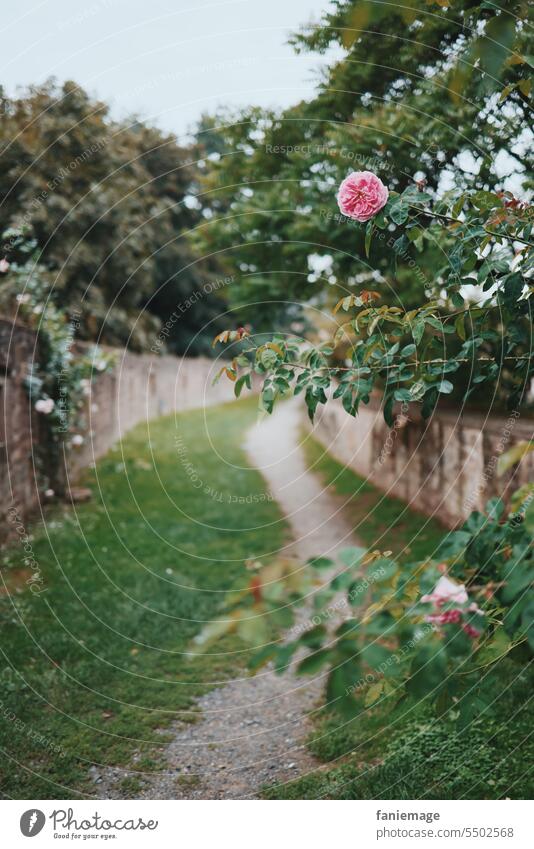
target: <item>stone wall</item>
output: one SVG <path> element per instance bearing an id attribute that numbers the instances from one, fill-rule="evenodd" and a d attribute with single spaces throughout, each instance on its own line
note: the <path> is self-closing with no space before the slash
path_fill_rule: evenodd
<path id="1" fill-rule="evenodd" d="M 233 385 L 223 378 L 215 387 L 212 382 L 218 366 L 207 358 L 178 358 L 170 356 L 140 355 L 117 350 L 115 368 L 110 372 L 100 375 L 92 385 L 87 407 L 87 426 L 83 446 L 67 451 L 67 469 L 63 472 L 70 482 L 81 469 L 102 456 L 118 439 L 138 422 L 169 413 L 223 402 L 233 399 Z M 0 540 L 8 537 L 16 520 L 20 523 L 40 502 L 33 448 L 46 438 L 41 417 L 30 408 L 24 380 L 36 355 L 36 338 L 32 331 L 9 320 L 0 318 L 0 392 L 1 404 L 0 439 Z"/>
<path id="2" fill-rule="evenodd" d="M 428 515 L 436 515 L 451 527 L 461 521 L 474 509 L 481 508 L 489 497 L 515 487 L 534 478 L 534 453 L 503 477 L 496 477 L 497 456 L 515 443 L 533 437 L 533 419 L 515 414 L 484 419 L 476 414 L 459 415 L 439 409 L 428 423 L 423 422 L 415 409 L 397 417 L 395 427 L 391 430 L 385 425 L 378 400 L 373 399 L 370 405 L 362 408 L 356 420 L 349 417 L 338 402 L 331 401 L 323 410 L 314 429 L 315 436 L 332 455 L 385 492 L 397 496 Z M 165 414 L 227 401 L 233 399 L 233 386 L 225 379 L 211 386 L 218 365 L 205 358 L 191 359 L 116 351 L 116 368 L 99 377 L 92 387 L 87 413 L 88 426 L 83 446 L 69 451 L 67 473 L 70 481 L 80 469 L 97 460 L 125 433 L 138 422 Z M 13 521 L 13 506 L 22 520 L 39 502 L 32 449 L 45 435 L 40 430 L 40 417 L 30 410 L 24 380 L 35 354 L 35 336 L 30 330 L 0 318 L 0 390 L 2 414 L 0 424 L 0 513 L 3 520 L 0 536 L 5 538 Z"/>
<path id="3" fill-rule="evenodd" d="M 356 419 L 349 417 L 337 401 L 330 401 L 320 415 L 313 431 L 315 437 L 334 457 L 385 492 L 400 498 L 427 515 L 435 515 L 451 528 L 463 521 L 472 510 L 480 509 L 492 495 L 504 495 L 534 478 L 534 453 L 529 454 L 520 464 L 501 477 L 495 473 L 498 456 L 519 441 L 533 439 L 534 420 L 514 412 L 507 416 L 493 416 L 485 418 L 479 414 L 460 414 L 438 409 L 428 423 L 422 420 L 417 409 L 409 409 L 397 415 L 394 429 L 389 429 L 384 421 L 379 399 L 373 399 L 368 407 L 361 407 Z"/>
<path id="4" fill-rule="evenodd" d="M 119 438 L 140 421 L 151 419 L 170 413 L 229 401 L 234 397 L 232 384 L 224 377 L 213 387 L 213 379 L 221 365 L 207 358 L 181 358 L 151 354 L 141 355 L 118 351 L 115 369 L 99 377 L 92 385 L 87 414 L 88 426 L 83 447 L 71 451 L 70 470 L 75 471 L 88 465 L 106 453 Z"/>
<path id="5" fill-rule="evenodd" d="M 35 480 L 32 449 L 33 440 L 39 439 L 39 418 L 30 408 L 24 382 L 34 356 L 35 336 L 32 331 L 18 324 L 0 319 L 0 396 L 1 404 L 0 427 L 0 518 L 2 522 L 0 536 L 7 536 L 17 520 L 23 517 L 39 502 Z"/>

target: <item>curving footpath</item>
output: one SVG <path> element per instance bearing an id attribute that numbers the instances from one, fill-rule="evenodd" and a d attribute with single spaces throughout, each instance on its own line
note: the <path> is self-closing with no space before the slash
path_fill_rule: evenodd
<path id="1" fill-rule="evenodd" d="M 196 700 L 202 719 L 196 724 L 177 723 L 171 731 L 175 736 L 165 752 L 166 769 L 156 775 L 115 769 L 108 769 L 97 786 L 101 798 L 120 798 L 119 782 L 129 775 L 143 778 L 146 783 L 138 797 L 160 799 L 233 799 L 254 798 L 265 784 L 285 782 L 322 767 L 306 749 L 304 742 L 311 729 L 310 714 L 319 707 L 323 682 L 320 678 L 297 677 L 291 669 L 278 676 L 270 667 L 264 667 L 256 676 L 234 680 Z M 277 499 L 291 529 L 292 539 L 280 554 L 305 560 L 313 556 L 332 556 L 338 549 L 358 544 L 346 519 L 342 514 L 341 501 L 322 485 L 318 477 L 308 470 L 299 444 L 301 405 L 289 400 L 249 431 L 245 447 L 249 462 L 262 473 L 273 496 Z"/>

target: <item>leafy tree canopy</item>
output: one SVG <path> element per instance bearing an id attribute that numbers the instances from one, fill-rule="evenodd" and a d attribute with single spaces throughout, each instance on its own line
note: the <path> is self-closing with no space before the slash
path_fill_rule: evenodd
<path id="1" fill-rule="evenodd" d="M 21 261 L 20 244 L 34 240 L 37 251 L 35 259 L 50 278 L 52 298 L 61 308 L 82 310 L 80 336 L 144 350 L 153 346 L 161 327 L 168 323 L 167 346 L 173 351 L 207 352 L 214 324 L 205 329 L 225 308 L 217 283 L 219 270 L 215 261 L 198 262 L 184 235 L 202 220 L 202 213 L 193 197 L 197 190 L 199 149 L 181 147 L 174 137 L 134 119 L 129 122 L 116 122 L 110 117 L 107 105 L 94 100 L 72 81 L 60 87 L 52 80 L 13 99 L 2 98 L 2 122 L 0 128 L 0 190 L 3 255 L 11 263 Z M 195 309 L 187 307 L 193 295 Z"/>

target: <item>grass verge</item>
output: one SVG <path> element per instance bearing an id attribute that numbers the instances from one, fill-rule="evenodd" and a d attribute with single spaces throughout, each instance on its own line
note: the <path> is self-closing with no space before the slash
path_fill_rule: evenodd
<path id="1" fill-rule="evenodd" d="M 400 561 L 417 561 L 431 555 L 447 531 L 437 519 L 427 517 L 411 509 L 400 499 L 387 496 L 363 478 L 338 462 L 326 452 L 322 445 L 305 432 L 301 441 L 309 469 L 316 473 L 344 499 L 346 514 L 352 522 L 355 534 L 368 548 L 385 550 L 391 549 L 395 558 Z"/>
<path id="2" fill-rule="evenodd" d="M 32 553 L 44 576 L 44 593 L 34 596 L 20 579 L 24 552 L 16 545 L 2 553 L 2 578 L 16 590 L 0 599 L 1 647 L 0 745 L 4 754 L 0 768 L 0 794 L 5 798 L 80 798 L 95 791 L 88 773 L 91 765 L 131 766 L 132 753 L 137 752 L 136 768 L 149 772 L 160 767 L 165 738 L 159 731 L 175 719 L 195 720 L 192 700 L 246 666 L 247 654 L 235 638 L 227 638 L 213 655 L 189 659 L 183 654 L 203 620 L 210 620 L 224 604 L 227 593 L 247 581 L 243 560 L 278 548 L 288 531 L 275 502 L 270 500 L 259 472 L 249 469 L 240 446 L 244 432 L 255 422 L 257 399 L 246 401 L 169 417 L 138 426 L 80 482 L 94 490 L 92 502 L 71 508 L 56 506 L 47 511 L 46 524 L 30 529 Z"/>

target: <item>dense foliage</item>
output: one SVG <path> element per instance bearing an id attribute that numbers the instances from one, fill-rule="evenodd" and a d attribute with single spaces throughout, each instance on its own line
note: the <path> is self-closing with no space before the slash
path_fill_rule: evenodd
<path id="1" fill-rule="evenodd" d="M 368 252 L 373 239 L 384 240 L 389 230 L 396 252 L 402 256 L 411 243 L 451 238 L 449 260 L 441 279 L 442 295 L 410 310 L 398 306 L 378 305 L 379 292 L 365 289 L 341 298 L 335 310 L 355 311 L 354 317 L 338 327 L 331 344 L 308 345 L 304 339 L 276 333 L 270 340 L 243 344 L 249 337 L 244 329 L 222 332 L 215 341 L 238 343 L 241 349 L 226 373 L 235 382 L 238 396 L 244 384 L 251 385 L 251 373 L 265 375 L 261 394 L 262 408 L 271 413 L 276 398 L 292 389 L 295 394 L 303 393 L 312 420 L 319 404 L 325 404 L 330 396 L 341 398 L 346 412 L 356 416 L 360 403 L 368 403 L 375 388 L 384 390 L 384 418 L 393 427 L 395 403 L 420 403 L 423 417 L 430 416 L 440 395 L 449 395 L 454 389 L 455 374 L 463 367 L 468 369 L 464 400 L 481 384 L 496 385 L 510 407 L 521 405 L 534 371 L 532 354 L 531 277 L 534 253 L 531 236 L 534 220 L 531 206 L 516 203 L 507 194 L 484 191 L 473 193 L 449 193 L 433 204 L 430 194 L 410 186 L 401 195 L 391 191 L 387 204 L 362 227 Z M 343 339 L 350 344 L 343 364 L 329 364 L 337 342 Z M 465 296 L 464 286 L 476 284 L 481 291 L 475 304 Z"/>
<path id="2" fill-rule="evenodd" d="M 38 252 L 26 272 L 37 262 L 40 276 L 48 275 L 51 302 L 68 314 L 69 309 L 80 313 L 78 337 L 147 350 L 156 345 L 161 326 L 167 326 L 161 350 L 207 352 L 214 325 L 204 328 L 225 309 L 216 262 L 196 260 L 184 235 L 203 220 L 201 207 L 195 200 L 199 170 L 195 163 L 203 153 L 200 147 L 182 148 L 175 138 L 137 120 L 118 122 L 111 119 L 107 105 L 93 100 L 72 81 L 60 87 L 51 82 L 12 99 L 1 97 L 0 156 L 0 228 L 4 233 L 1 257 L 11 264 L 20 261 L 20 244 L 32 240 Z M 193 295 L 194 310 L 188 306 Z"/>
<path id="3" fill-rule="evenodd" d="M 481 300 L 480 286 L 489 291 L 498 275 L 517 270 L 515 255 L 525 244 L 505 238 L 488 241 L 484 228 L 521 235 L 513 216 L 521 211 L 525 228 L 530 226 L 532 213 L 523 211 L 516 195 L 527 197 L 531 185 L 530 74 L 531 30 L 527 22 L 528 4 L 464 3 L 388 4 L 340 0 L 319 25 L 294 36 L 297 49 L 310 51 L 343 50 L 343 56 L 325 73 L 316 98 L 277 115 L 254 110 L 235 117 L 220 115 L 220 128 L 207 128 L 203 135 L 218 134 L 221 154 L 204 181 L 215 217 L 201 233 L 205 250 L 219 249 L 237 278 L 231 297 L 254 304 L 249 313 L 253 331 L 263 331 L 279 323 L 279 303 L 310 301 L 321 312 L 343 295 L 358 297 L 362 290 L 377 292 L 382 303 L 408 314 L 428 299 L 443 317 Z M 336 187 L 350 170 L 373 170 L 402 203 L 392 199 L 385 216 L 375 223 L 374 233 L 339 212 L 335 203 Z M 460 356 L 457 399 L 469 388 L 476 399 L 488 395 L 470 381 L 461 330 L 459 340 L 448 338 Z M 484 331 L 502 336 L 501 315 L 497 311 L 486 313 Z M 442 227 L 422 209 L 469 223 Z M 506 283 L 508 304 L 521 293 L 518 276 Z M 488 337 L 483 344 L 499 360 L 499 341 Z M 521 377 L 507 371 L 504 382 L 521 386 Z M 338 340 L 333 357 L 344 358 L 344 337 Z M 499 401 L 513 394 L 507 384 L 503 393 L 497 386 Z M 523 274 L 529 270 L 529 262 L 521 255 Z"/>

